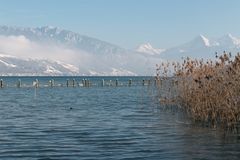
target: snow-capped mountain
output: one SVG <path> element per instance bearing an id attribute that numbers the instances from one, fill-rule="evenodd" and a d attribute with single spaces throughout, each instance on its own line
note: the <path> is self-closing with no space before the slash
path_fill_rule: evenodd
<path id="1" fill-rule="evenodd" d="M 79 71 L 79 69 L 69 64 L 47 60 L 21 59 L 16 57 L 3 54 L 0 54 L 0 75 L 4 75 L 8 76 L 15 75 L 61 75 L 78 75 Z"/>
<path id="2" fill-rule="evenodd" d="M 138 52 L 143 53 L 149 55 L 160 55 L 163 51 L 164 53 L 165 49 L 158 49 L 153 47 L 150 43 L 145 43 L 147 44 L 143 44 L 139 46 L 136 50 Z"/>
<path id="3" fill-rule="evenodd" d="M 0 26 L 0 75 L 106 75 L 111 76 L 154 75 L 155 71 L 155 65 L 167 60 L 173 61 L 177 60 L 181 60 L 182 57 L 203 58 L 215 58 L 215 52 L 221 53 L 224 51 L 235 53 L 240 52 L 240 39 L 229 34 L 222 37 L 213 39 L 202 35 L 200 35 L 188 42 L 178 46 L 166 49 L 159 49 L 155 48 L 149 43 L 141 45 L 135 50 L 125 49 L 116 45 L 66 30 L 55 27 L 44 27 L 30 28 L 16 27 Z"/>
<path id="4" fill-rule="evenodd" d="M 50 26 L 46 26 L 34 28 L 13 27 L 5 26 L 0 26 L 0 35 L 7 36 L 24 36 L 28 39 L 32 41 L 35 41 L 43 43 L 53 43 L 64 44 L 65 46 L 79 48 L 77 49 L 83 50 L 90 53 L 103 54 L 115 53 L 124 52 L 125 50 L 120 47 L 97 39 L 75 33 L 71 31 L 66 30 L 55 27 Z"/>
<path id="5" fill-rule="evenodd" d="M 66 30 L 54 27 L 47 27 L 28 28 L 16 27 L 0 26 L 0 52 L 15 56 L 16 57 L 21 59 L 35 59 L 39 60 L 46 59 L 70 64 L 79 69 L 79 75 L 153 75 L 155 64 L 162 60 L 159 58 L 155 58 L 147 57 L 134 51 L 127 50 L 116 45 L 76 33 Z"/>
<path id="6" fill-rule="evenodd" d="M 213 59 L 215 58 L 215 54 L 217 51 L 220 55 L 224 51 L 235 53 L 239 52 L 240 50 L 240 39 L 232 36 L 233 35 L 229 34 L 222 37 L 216 39 L 212 39 L 205 37 L 207 36 L 200 35 L 195 38 L 192 40 L 182 45 L 168 49 L 165 51 L 161 53 L 161 58 L 168 60 L 179 60 L 183 57 L 200 58 L 209 59 Z"/>
<path id="7" fill-rule="evenodd" d="M 232 34 L 228 34 L 224 36 L 219 38 L 217 41 L 218 41 L 219 46 L 224 47 L 228 49 L 233 49 L 240 48 L 240 38 L 237 38 L 231 35 Z"/>

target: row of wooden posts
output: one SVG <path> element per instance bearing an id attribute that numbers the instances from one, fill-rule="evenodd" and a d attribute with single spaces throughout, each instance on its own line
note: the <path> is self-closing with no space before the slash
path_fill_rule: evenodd
<path id="1" fill-rule="evenodd" d="M 66 87 L 78 87 L 76 86 L 88 87 L 92 86 L 92 82 L 88 79 L 82 79 L 82 81 L 77 81 L 74 79 L 70 79 L 72 80 L 67 79 L 66 82 Z M 100 86 L 104 87 L 105 86 L 120 86 L 119 80 L 117 78 L 115 81 L 109 80 L 106 82 L 103 78 Z M 150 79 L 147 80 L 143 78 L 142 83 L 143 86 L 148 85 L 148 86 L 152 84 L 153 84 Z M 60 85 L 55 85 L 55 83 L 54 79 L 50 79 L 48 83 L 48 86 L 51 87 L 59 86 Z M 40 84 L 37 78 L 32 84 L 33 84 L 32 86 L 37 88 L 40 87 Z M 16 84 L 17 87 L 20 88 L 22 87 L 22 82 L 19 78 Z M 4 83 L 3 79 L 0 79 L 0 88 L 3 88 L 5 86 Z M 133 84 L 133 80 L 131 79 L 129 79 L 127 85 L 128 86 L 132 86 Z M 158 82 L 155 78 L 154 82 L 155 86 Z M 60 86 L 64 86 L 62 83 Z"/>

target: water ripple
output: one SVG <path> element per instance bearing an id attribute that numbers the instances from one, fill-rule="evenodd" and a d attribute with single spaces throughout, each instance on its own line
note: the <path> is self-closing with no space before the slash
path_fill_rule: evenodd
<path id="1" fill-rule="evenodd" d="M 35 97 L 34 89 L 29 88 L 25 88 L 17 90 L 13 88 L 0 90 L 0 159 L 32 159 L 41 160 L 85 159 L 102 159 L 127 160 L 132 159 L 136 160 L 147 159 L 233 159 L 239 159 L 240 155 L 240 143 L 239 135 L 226 136 L 220 131 L 203 128 L 193 127 L 186 123 L 178 123 L 178 115 L 157 110 L 158 105 L 152 99 L 151 95 L 142 93 L 148 93 L 147 87 L 137 86 L 136 87 L 102 88 L 58 88 L 54 89 L 46 88 L 39 88 Z"/>

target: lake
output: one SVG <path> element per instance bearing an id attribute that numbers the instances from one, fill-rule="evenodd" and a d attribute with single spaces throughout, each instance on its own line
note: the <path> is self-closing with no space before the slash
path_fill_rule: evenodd
<path id="1" fill-rule="evenodd" d="M 148 77 L 54 77 L 54 84 L 57 87 L 48 87 L 49 81 L 53 77 L 2 77 L 4 83 L 4 87 L 0 89 L 0 159 L 32 159 L 61 160 L 65 159 L 76 160 L 86 160 L 95 159 L 104 160 L 108 159 L 121 160 L 128 159 L 137 160 L 146 159 L 150 160 L 167 159 L 240 159 L 240 134 L 226 134 L 220 130 L 198 127 L 183 119 L 176 113 L 168 111 L 162 111 L 157 99 L 156 92 L 152 86 L 142 84 L 142 79 L 151 79 Z M 90 79 L 91 83 L 91 87 L 84 87 L 80 84 L 84 78 Z M 39 80 L 40 88 L 34 88 L 32 84 L 35 79 Z M 19 78 L 21 79 L 22 87 L 17 89 L 16 84 Z M 76 87 L 71 86 L 73 78 L 76 80 Z M 69 78 L 69 87 L 66 87 L 66 82 Z M 116 79 L 118 79 L 118 86 L 115 86 Z M 102 79 L 104 79 L 104 86 L 102 86 Z M 131 78 L 131 86 L 128 85 Z"/>

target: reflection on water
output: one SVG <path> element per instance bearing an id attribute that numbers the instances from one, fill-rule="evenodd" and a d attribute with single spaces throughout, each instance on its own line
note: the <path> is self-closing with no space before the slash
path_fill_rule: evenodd
<path id="1" fill-rule="evenodd" d="M 240 155 L 240 135 L 234 134 L 225 135 L 222 131 L 198 127 L 192 125 L 179 119 L 177 114 L 160 111 L 153 92 L 148 87 L 139 85 L 131 87 L 124 86 L 120 87 L 92 87 L 88 88 L 78 87 L 63 88 L 63 87 L 52 88 L 48 87 L 36 89 L 36 97 L 34 88 L 4 88 L 0 90 L 0 159 L 105 159 L 201 159 L 239 159 Z"/>

